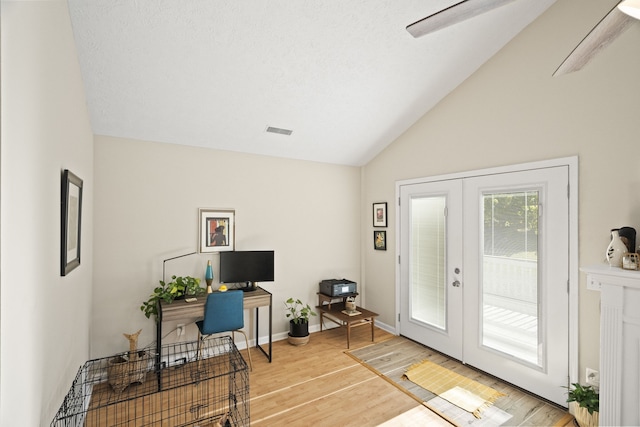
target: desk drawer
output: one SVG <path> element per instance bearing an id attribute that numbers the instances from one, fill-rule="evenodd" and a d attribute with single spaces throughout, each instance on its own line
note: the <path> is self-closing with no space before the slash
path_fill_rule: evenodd
<path id="1" fill-rule="evenodd" d="M 244 309 L 248 309 L 260 307 L 265 306 L 269 306 L 271 303 L 271 294 L 267 295 L 258 295 L 249 297 L 245 296 L 244 301 Z"/>
<path id="2" fill-rule="evenodd" d="M 197 301 L 188 303 L 184 300 L 175 300 L 170 303 L 166 303 L 162 302 L 161 305 L 162 320 L 163 322 L 175 320 L 179 320 L 194 319 L 196 320 L 204 318 L 204 305 L 206 300 L 206 296 L 204 297 L 199 297 Z"/>

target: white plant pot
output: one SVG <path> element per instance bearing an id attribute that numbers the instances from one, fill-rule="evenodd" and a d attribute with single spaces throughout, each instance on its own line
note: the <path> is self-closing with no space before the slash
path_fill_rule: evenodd
<path id="1" fill-rule="evenodd" d="M 591 415 L 586 408 L 581 407 L 573 402 L 574 406 L 574 415 L 580 427 L 599 427 L 599 412 L 595 411 Z"/>

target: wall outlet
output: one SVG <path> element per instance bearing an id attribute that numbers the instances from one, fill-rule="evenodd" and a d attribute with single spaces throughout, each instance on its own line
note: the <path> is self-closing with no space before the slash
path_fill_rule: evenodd
<path id="1" fill-rule="evenodd" d="M 586 368 L 586 382 L 587 384 L 597 388 L 599 387 L 599 383 L 600 379 L 599 375 L 599 371 L 590 368 Z"/>
<path id="2" fill-rule="evenodd" d="M 177 336 L 179 337 L 184 335 L 185 333 L 185 325 L 183 324 L 178 324 L 177 327 Z"/>

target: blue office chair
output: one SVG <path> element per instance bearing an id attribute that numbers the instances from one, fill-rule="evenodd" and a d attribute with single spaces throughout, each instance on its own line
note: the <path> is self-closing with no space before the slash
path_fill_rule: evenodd
<path id="1" fill-rule="evenodd" d="M 235 343 L 235 332 L 241 332 L 245 337 L 246 345 L 250 368 L 252 371 L 252 363 L 248 338 L 245 332 L 240 329 L 244 327 L 243 291 L 239 290 L 232 290 L 224 292 L 215 292 L 208 294 L 204 311 L 204 319 L 196 322 L 199 332 L 199 343 L 210 335 L 226 332 L 232 332 L 232 338 Z"/>

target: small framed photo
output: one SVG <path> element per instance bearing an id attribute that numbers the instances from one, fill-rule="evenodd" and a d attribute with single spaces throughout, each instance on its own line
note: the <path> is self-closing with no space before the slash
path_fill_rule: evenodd
<path id="1" fill-rule="evenodd" d="M 80 265 L 81 253 L 81 222 L 82 200 L 83 181 L 69 170 L 64 170 L 62 174 L 61 187 L 61 276 L 65 276 L 74 269 Z"/>
<path id="2" fill-rule="evenodd" d="M 382 231 L 374 230 L 374 249 L 377 250 L 386 250 L 386 231 Z"/>
<path id="3" fill-rule="evenodd" d="M 638 270 L 640 263 L 639 259 L 639 255 L 636 253 L 625 253 L 623 256 L 623 262 L 622 267 L 623 269 L 632 270 Z"/>
<path id="4" fill-rule="evenodd" d="M 228 209 L 211 209 L 199 208 L 199 252 L 204 253 L 230 251 L 234 251 L 235 223 L 235 211 Z"/>
<path id="5" fill-rule="evenodd" d="M 386 201 L 381 203 L 373 203 L 373 227 L 387 227 L 387 205 Z"/>

